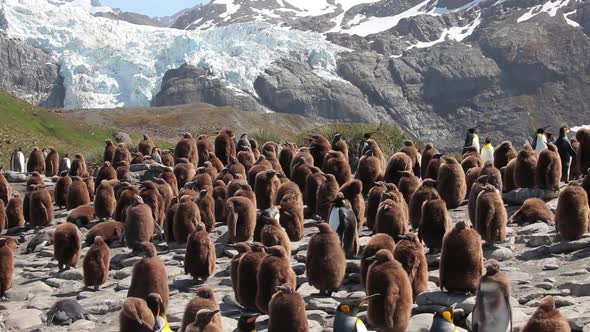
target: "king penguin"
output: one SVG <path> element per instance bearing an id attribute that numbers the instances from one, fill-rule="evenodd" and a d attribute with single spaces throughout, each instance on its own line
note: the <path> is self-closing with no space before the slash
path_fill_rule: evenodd
<path id="1" fill-rule="evenodd" d="M 364 324 L 357 316 L 360 309 L 363 305 L 367 304 L 369 299 L 374 297 L 381 296 L 380 294 L 373 294 L 373 295 L 360 299 L 350 301 L 346 301 L 342 303 L 337 307 L 336 314 L 334 318 L 334 322 L 333 329 L 334 332 L 364 332 L 369 331 Z"/>
<path id="2" fill-rule="evenodd" d="M 346 201 L 342 193 L 338 193 L 337 197 L 333 202 L 332 208 L 329 217 L 329 223 L 331 228 L 338 236 L 343 249 L 347 258 L 352 258 L 358 251 L 357 218 L 349 202 Z"/>
<path id="3" fill-rule="evenodd" d="M 484 145 L 481 149 L 481 150 L 480 154 L 484 165 L 487 161 L 491 161 L 493 164 L 494 158 L 494 147 L 492 146 L 491 139 L 490 137 L 486 137 L 486 139 Z"/>
<path id="4" fill-rule="evenodd" d="M 491 258 L 487 263 L 486 268 L 486 274 L 481 277 L 476 296 L 475 306 L 472 315 L 472 332 L 508 332 L 512 331 L 512 311 L 509 299 L 510 297 L 510 283 L 505 274 L 501 271 L 499 263 Z"/>
<path id="5" fill-rule="evenodd" d="M 546 135 L 545 134 L 546 129 L 550 127 L 548 126 L 546 127 L 537 129 L 533 142 L 533 146 L 538 155 L 540 153 L 544 150 L 548 148 L 548 144 Z"/>
<path id="6" fill-rule="evenodd" d="M 146 299 L 147 304 L 153 313 L 156 320 L 155 325 L 153 329 L 154 332 L 173 332 L 169 325 L 167 317 L 165 313 L 165 310 L 161 296 L 157 293 L 150 293 Z"/>
<path id="7" fill-rule="evenodd" d="M 10 160 L 11 166 L 11 170 L 19 173 L 26 172 L 25 163 L 25 157 L 20 147 L 19 149 L 15 149 L 15 150 L 11 156 Z"/>
<path id="8" fill-rule="evenodd" d="M 432 332 L 459 332 L 458 328 L 454 325 L 452 315 L 452 308 L 444 308 L 443 310 L 435 313 L 431 327 L 429 331 Z"/>

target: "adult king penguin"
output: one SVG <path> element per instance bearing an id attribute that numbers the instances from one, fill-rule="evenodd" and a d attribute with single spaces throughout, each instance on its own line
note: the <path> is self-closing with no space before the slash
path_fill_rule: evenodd
<path id="1" fill-rule="evenodd" d="M 488 161 L 491 161 L 493 164 L 494 158 L 494 152 L 495 150 L 491 142 L 491 138 L 487 136 L 484 145 L 481 149 L 480 153 L 483 164 L 484 164 Z"/>
<path id="2" fill-rule="evenodd" d="M 546 129 L 550 128 L 549 127 L 549 126 L 546 127 L 537 129 L 535 135 L 533 139 L 533 146 L 536 152 L 539 153 L 548 148 L 548 143 L 547 138 L 545 134 Z"/>
<path id="3" fill-rule="evenodd" d="M 363 332 L 368 331 L 364 324 L 357 316 L 360 309 L 363 305 L 368 304 L 368 300 L 375 297 L 382 296 L 379 293 L 360 299 L 345 301 L 338 306 L 336 310 L 336 314 L 334 318 L 333 331 L 336 332 Z"/>
<path id="4" fill-rule="evenodd" d="M 473 128 L 469 128 L 466 135 L 465 143 L 463 149 L 463 154 L 467 152 L 470 147 L 475 147 L 480 152 L 480 148 L 479 137 L 477 133 L 478 126 L 477 126 Z"/>
<path id="5" fill-rule="evenodd" d="M 17 172 L 26 172 L 25 165 L 25 157 L 23 153 L 22 152 L 21 148 L 17 148 L 19 149 L 15 149 L 10 159 L 11 170 Z"/>
<path id="6" fill-rule="evenodd" d="M 329 224 L 332 229 L 338 236 L 343 249 L 347 258 L 352 258 L 358 251 L 357 219 L 351 206 L 344 198 L 343 194 L 339 193 L 333 203 L 329 218 Z"/>
<path id="7" fill-rule="evenodd" d="M 437 311 L 434 315 L 433 322 L 429 331 L 430 332 L 459 332 L 458 328 L 454 324 L 452 314 L 453 307 L 449 308 L 445 308 L 440 311 Z"/>

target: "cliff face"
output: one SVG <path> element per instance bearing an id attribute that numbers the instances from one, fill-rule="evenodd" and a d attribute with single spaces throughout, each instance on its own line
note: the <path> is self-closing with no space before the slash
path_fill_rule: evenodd
<path id="1" fill-rule="evenodd" d="M 65 94 L 62 79 L 59 74 L 59 67 L 49 55 L 38 49 L 22 42 L 18 40 L 9 38 L 2 32 L 0 32 L 0 89 L 5 90 L 20 98 L 36 105 L 47 107 L 62 107 Z"/>

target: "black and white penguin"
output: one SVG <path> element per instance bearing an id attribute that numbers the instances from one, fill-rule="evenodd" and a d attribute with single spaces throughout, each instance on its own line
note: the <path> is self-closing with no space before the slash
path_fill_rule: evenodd
<path id="1" fill-rule="evenodd" d="M 87 319 L 87 314 L 85 310 L 76 300 L 70 299 L 65 299 L 57 302 L 51 307 L 48 313 L 47 318 L 47 325 L 55 325 L 59 326 L 66 325 L 70 325 L 79 320 Z"/>
<path id="2" fill-rule="evenodd" d="M 11 155 L 10 160 L 11 170 L 15 172 L 20 172 L 18 173 L 26 172 L 25 157 L 23 153 L 22 152 L 21 148 L 19 148 L 14 150 L 13 154 Z"/>
<path id="3" fill-rule="evenodd" d="M 247 135 L 248 134 L 242 134 L 236 145 L 236 152 L 238 152 L 246 150 L 246 148 L 252 149 L 252 147 L 249 139 Z"/>
<path id="4" fill-rule="evenodd" d="M 337 307 L 333 325 L 333 331 L 342 332 L 364 332 L 368 331 L 362 320 L 357 317 L 359 311 L 362 306 L 367 304 L 369 299 L 374 297 L 381 296 L 381 294 L 374 294 L 364 298 L 352 300 L 344 301 Z"/>
<path id="5" fill-rule="evenodd" d="M 71 161 L 68 154 L 64 154 L 59 163 L 59 174 L 60 174 L 65 171 L 68 173 L 71 167 Z"/>
<path id="6" fill-rule="evenodd" d="M 338 236 L 347 258 L 352 258 L 357 254 L 359 249 L 357 227 L 357 218 L 349 202 L 346 201 L 342 193 L 338 193 L 333 203 L 329 216 L 329 223 L 331 228 Z"/>
<path id="7" fill-rule="evenodd" d="M 489 331 L 496 332 L 508 332 L 512 331 L 512 311 L 509 299 L 510 297 L 510 283 L 506 276 L 501 270 L 498 262 L 492 259 L 487 262 L 486 273 L 480 280 L 479 286 L 477 290 L 475 305 L 472 315 L 472 332 L 485 332 Z"/>
<path id="8" fill-rule="evenodd" d="M 459 331 L 455 325 L 453 321 L 452 312 L 453 308 L 445 308 L 436 312 L 434 315 L 433 322 L 429 331 L 430 332 L 457 332 Z"/>

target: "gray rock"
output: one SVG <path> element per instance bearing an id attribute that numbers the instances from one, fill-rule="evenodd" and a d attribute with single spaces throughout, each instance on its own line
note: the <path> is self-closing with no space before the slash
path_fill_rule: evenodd
<path id="1" fill-rule="evenodd" d="M 107 294 L 103 294 L 96 296 L 80 300 L 79 303 L 88 313 L 96 315 L 101 315 L 114 312 L 120 310 L 126 297 L 127 296 L 123 294 L 119 293 Z"/>
<path id="2" fill-rule="evenodd" d="M 337 308 L 340 303 L 333 298 L 321 297 L 312 297 L 306 299 L 306 310 L 320 310 L 326 312 L 330 314 L 335 314 Z"/>
<path id="3" fill-rule="evenodd" d="M 22 310 L 15 311 L 7 315 L 5 323 L 6 327 L 9 331 L 22 331 L 29 328 L 43 324 L 41 318 L 42 314 L 42 311 L 35 309 L 20 309 Z"/>
<path id="4" fill-rule="evenodd" d="M 504 261 L 511 259 L 514 255 L 512 251 L 508 248 L 502 247 L 495 247 L 488 249 L 484 250 L 484 257 L 488 259 L 494 259 L 501 262 Z"/>
<path id="5" fill-rule="evenodd" d="M 410 319 L 409 325 L 405 332 L 429 332 L 433 321 L 434 315 L 430 313 L 425 313 L 421 314 L 415 315 Z"/>
<path id="6" fill-rule="evenodd" d="M 569 290 L 573 296 L 590 296 L 590 277 L 582 278 L 571 280 L 574 278 L 567 278 L 570 279 L 558 286 L 558 289 L 563 290 Z"/>
<path id="7" fill-rule="evenodd" d="M 458 293 L 453 293 L 442 291 L 435 291 L 431 292 L 425 292 L 418 295 L 415 302 L 420 306 L 423 305 L 437 305 L 450 306 L 457 303 L 457 308 L 463 309 L 466 313 L 466 314 L 470 313 L 475 305 L 475 297 L 466 294 Z"/>
<path id="8" fill-rule="evenodd" d="M 10 171 L 3 172 L 6 179 L 9 183 L 22 183 L 26 182 L 27 177 L 26 174 L 22 173 L 18 173 Z M 0 35 L 1 37 L 1 33 Z"/>
<path id="9" fill-rule="evenodd" d="M 129 147 L 133 146 L 133 141 L 130 136 L 130 135 L 124 132 L 114 132 L 112 135 L 116 142 L 119 143 L 125 144 L 128 148 Z"/>
<path id="10" fill-rule="evenodd" d="M 58 273 L 54 275 L 55 278 L 67 280 L 82 280 L 83 278 L 83 272 L 79 270 L 69 269 L 71 270 L 66 270 Z"/>

